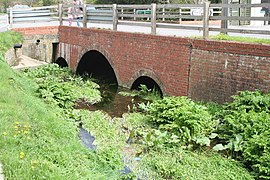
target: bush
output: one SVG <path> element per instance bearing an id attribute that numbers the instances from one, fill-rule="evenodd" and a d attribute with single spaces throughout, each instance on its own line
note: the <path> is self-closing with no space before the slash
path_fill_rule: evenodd
<path id="1" fill-rule="evenodd" d="M 215 127 L 217 122 L 212 120 L 212 117 L 207 110 L 205 106 L 197 104 L 186 97 L 166 97 L 162 99 L 155 101 L 149 105 L 146 109 L 151 121 L 158 125 L 159 129 L 167 131 L 175 134 L 180 137 L 182 143 L 188 143 L 195 139 L 205 137 L 211 134 Z"/>
<path id="2" fill-rule="evenodd" d="M 257 178 L 264 179 L 270 179 L 270 165 L 269 161 L 270 157 L 270 141 L 269 143 L 270 135 L 270 94 L 264 94 L 259 91 L 251 92 L 247 91 L 243 91 L 238 95 L 233 97 L 234 101 L 225 105 L 225 110 L 221 114 L 222 122 L 218 129 L 219 136 L 220 140 L 228 144 L 224 147 L 227 148 L 231 151 L 232 156 L 242 160 L 249 166 L 252 168 L 255 173 Z"/>

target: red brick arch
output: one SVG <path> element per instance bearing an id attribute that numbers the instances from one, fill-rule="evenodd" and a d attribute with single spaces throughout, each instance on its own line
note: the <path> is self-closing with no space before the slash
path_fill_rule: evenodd
<path id="1" fill-rule="evenodd" d="M 117 81 L 118 82 L 119 82 L 119 78 L 117 70 L 117 68 L 115 68 L 115 66 L 113 62 L 112 57 L 110 57 L 109 53 L 105 52 L 107 51 L 100 46 L 98 45 L 90 45 L 86 47 L 84 47 L 82 48 L 79 53 L 78 58 L 75 69 L 77 70 L 79 63 L 82 59 L 83 56 L 87 53 L 91 51 L 96 51 L 103 55 L 106 59 L 114 71 Z"/>
<path id="2" fill-rule="evenodd" d="M 152 70 L 146 69 L 141 69 L 143 70 L 138 70 L 130 79 L 129 83 L 127 84 L 128 88 L 131 88 L 132 84 L 139 78 L 143 76 L 149 77 L 150 78 L 154 80 L 159 86 L 163 94 L 165 93 L 163 92 L 166 92 L 165 86 L 164 86 L 162 81 L 159 78 Z"/>

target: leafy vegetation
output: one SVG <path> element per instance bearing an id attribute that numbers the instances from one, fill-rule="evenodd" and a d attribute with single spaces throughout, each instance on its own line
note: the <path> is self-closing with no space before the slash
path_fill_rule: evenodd
<path id="1" fill-rule="evenodd" d="M 19 43 L 23 41 L 22 35 L 16 32 L 12 31 L 8 32 L 4 32 L 0 33 L 0 56 L 1 56 L 5 55 L 2 53 L 4 53 L 16 43 Z M 3 61 L 3 58 L 2 59 Z"/>
<path id="2" fill-rule="evenodd" d="M 145 108 L 147 113 L 150 118 L 150 120 L 156 124 L 160 130 L 164 130 L 168 132 L 178 136 L 179 139 L 182 144 L 187 144 L 193 141 L 196 141 L 202 138 L 209 136 L 212 132 L 217 124 L 217 122 L 213 120 L 211 115 L 207 112 L 207 107 L 197 104 L 189 99 L 185 97 L 166 97 L 161 100 L 155 101 Z"/>
<path id="3" fill-rule="evenodd" d="M 101 96 L 98 90 L 99 86 L 95 83 L 90 80 L 83 80 L 82 78 L 75 75 L 67 68 L 59 68 L 57 64 L 49 64 L 51 65 L 41 67 L 34 70 L 29 70 L 25 73 L 28 77 L 33 78 L 38 85 L 37 92 L 40 97 L 45 99 L 45 101 L 51 104 L 59 106 L 61 108 L 69 108 L 73 107 L 76 100 L 80 99 L 86 101 L 90 103 L 94 103 L 101 100 Z"/>
<path id="4" fill-rule="evenodd" d="M 235 161 L 226 159 L 218 154 L 210 152 L 194 152 L 183 150 L 179 148 L 165 148 L 158 151 L 152 151 L 148 154 L 142 159 L 146 166 L 157 173 L 155 179 L 192 179 L 211 180 L 222 179 L 226 180 L 233 179 L 253 179 L 243 168 L 242 169 L 240 164 Z"/>
<path id="5" fill-rule="evenodd" d="M 225 105 L 224 110 L 220 115 L 222 122 L 218 129 L 219 137 L 223 143 L 221 147 L 226 144 L 222 149 L 228 149 L 232 157 L 234 157 L 241 160 L 245 163 L 252 168 L 257 177 L 261 179 L 270 179 L 270 164 L 269 160 L 270 148 L 270 144 L 269 140 L 270 136 L 270 113 L 270 93 L 264 94 L 259 91 L 250 92 L 245 90 L 238 95 L 233 97 L 234 101 Z"/>

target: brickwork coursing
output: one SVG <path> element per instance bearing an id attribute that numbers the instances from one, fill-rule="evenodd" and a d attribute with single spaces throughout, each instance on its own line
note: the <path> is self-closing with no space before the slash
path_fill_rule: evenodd
<path id="1" fill-rule="evenodd" d="M 77 28 L 75 27 L 61 27 L 59 30 L 59 39 L 60 45 L 59 49 L 65 49 L 65 46 L 75 45 L 77 48 L 70 48 L 70 57 L 65 57 L 65 52 L 60 52 L 59 56 L 63 57 L 66 59 L 70 59 L 70 65 L 73 70 L 77 69 L 75 61 L 80 60 L 83 55 L 90 50 L 97 50 L 105 56 L 115 71 L 119 85 L 127 87 L 131 87 L 132 84 L 139 76 L 146 75 L 150 77 L 158 83 L 165 94 L 176 95 L 187 95 L 188 79 L 190 55 L 189 39 L 176 39 L 167 37 L 155 36 L 143 34 L 136 34 L 121 32 L 116 32 L 105 30 Z"/>
<path id="2" fill-rule="evenodd" d="M 121 32 L 117 32 L 109 30 L 79 28 L 75 27 L 65 27 L 59 27 L 59 38 L 58 57 L 63 57 L 75 72 L 79 61 L 85 53 L 91 50 L 97 50 L 105 56 L 115 71 L 119 85 L 130 87 L 137 78 L 144 75 L 150 77 L 159 84 L 164 94 L 173 95 L 187 95 L 193 99 L 207 101 L 224 102 L 230 100 L 230 96 L 235 94 L 241 90 L 252 90 L 259 89 L 266 91 L 270 91 L 270 45 L 266 45 L 220 41 L 211 41 L 183 38 L 156 36 L 151 35 Z M 46 28 L 44 32 L 49 30 L 51 28 Z M 31 29 L 29 32 L 34 33 Z"/>
<path id="3" fill-rule="evenodd" d="M 22 33 L 24 35 L 53 35 L 58 34 L 58 28 L 60 27 L 56 26 L 46 26 L 44 27 L 39 27 L 23 28 L 14 28 L 11 30 L 16 31 Z"/>

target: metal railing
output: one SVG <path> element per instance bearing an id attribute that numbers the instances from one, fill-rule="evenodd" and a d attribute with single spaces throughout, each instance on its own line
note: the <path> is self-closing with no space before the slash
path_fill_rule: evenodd
<path id="1" fill-rule="evenodd" d="M 202 4 L 167 4 L 159 5 L 161 4 L 141 5 L 120 5 L 116 4 L 108 5 L 94 5 L 86 4 L 78 6 L 70 5 L 63 5 L 33 8 L 22 10 L 9 9 L 9 21 L 11 26 L 15 23 L 28 22 L 50 21 L 57 20 L 61 26 L 64 21 L 68 21 L 68 8 L 80 8 L 84 11 L 80 14 L 84 17 L 80 21 L 86 28 L 88 23 L 108 23 L 113 25 L 113 30 L 117 30 L 118 25 L 142 26 L 151 28 L 151 34 L 156 34 L 158 28 L 182 29 L 189 30 L 196 30 L 203 31 L 203 37 L 208 39 L 209 31 L 215 31 L 225 33 L 231 32 L 235 33 L 260 34 L 270 35 L 270 30 L 257 29 L 229 28 L 229 22 L 237 21 L 260 22 L 267 25 L 270 21 L 270 17 L 262 15 L 258 16 L 248 15 L 250 16 L 234 16 L 231 12 L 232 9 L 241 11 L 241 9 L 246 9 L 255 10 L 262 9 L 264 7 L 270 7 L 270 3 L 258 4 L 210 4 L 210 2 L 206 2 Z M 213 21 L 221 22 L 219 26 L 211 26 L 209 23 Z M 197 25 L 190 25 L 185 22 L 193 22 Z"/>

